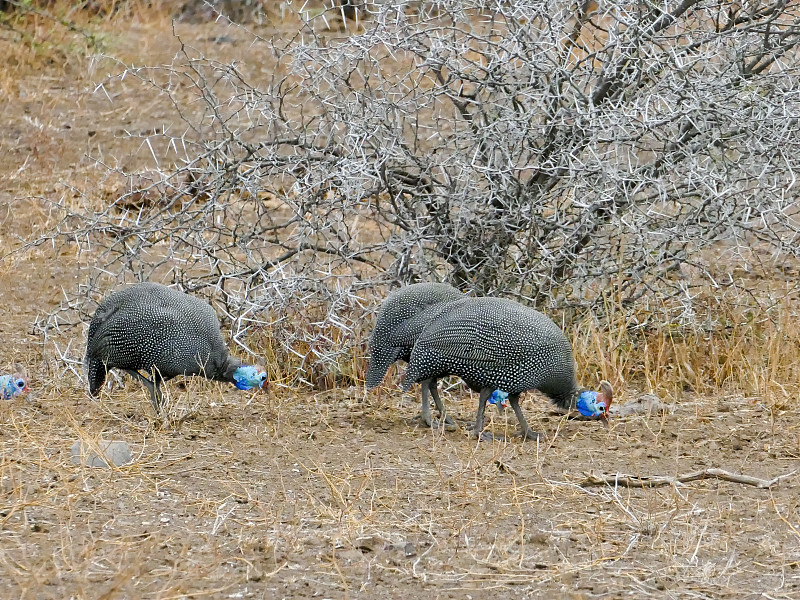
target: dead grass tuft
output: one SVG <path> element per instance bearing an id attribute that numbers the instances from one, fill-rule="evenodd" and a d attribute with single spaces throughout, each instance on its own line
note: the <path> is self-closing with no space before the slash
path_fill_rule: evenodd
<path id="1" fill-rule="evenodd" d="M 709 289 L 695 306 L 697 312 L 690 322 L 667 324 L 666 312 L 612 312 L 608 321 L 602 323 L 590 315 L 574 324 L 572 334 L 577 364 L 586 383 L 604 378 L 631 385 L 646 392 L 681 398 L 687 392 L 707 395 L 736 391 L 746 396 L 766 398 L 771 406 L 781 410 L 789 408 L 799 388 L 800 330 L 797 326 L 798 298 L 778 288 L 762 295 L 760 303 L 749 294 L 714 299 Z"/>

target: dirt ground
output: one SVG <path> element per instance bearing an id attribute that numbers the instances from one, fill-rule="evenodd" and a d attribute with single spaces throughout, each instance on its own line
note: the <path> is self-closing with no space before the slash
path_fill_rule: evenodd
<path id="1" fill-rule="evenodd" d="M 74 58 L 65 49 L 63 62 L 34 56 L 24 71 L 6 61 L 0 113 L 0 374 L 22 365 L 29 375 L 32 394 L 0 405 L 0 596 L 7 598 L 624 598 L 800 598 L 800 473 L 765 489 L 713 479 L 649 489 L 583 485 L 587 472 L 674 476 L 712 467 L 768 480 L 800 470 L 800 430 L 796 416 L 755 397 L 736 396 L 663 398 L 675 412 L 613 419 L 611 429 L 550 414 L 546 401 L 529 394 L 522 405 L 534 428 L 547 434 L 542 442 L 474 442 L 462 432 L 431 432 L 410 420 L 420 409 L 413 394 L 400 395 L 397 371 L 391 371 L 381 392 L 368 394 L 363 387 L 312 392 L 273 387 L 267 393 L 246 393 L 198 379 L 168 385 L 176 415 L 192 407 L 194 414 L 166 428 L 156 421 L 143 388 L 129 381 L 96 400 L 32 329 L 33 320 L 54 308 L 84 277 L 92 256 L 76 256 L 73 247 L 44 247 L 8 254 L 53 219 L 48 206 L 73 188 L 84 194 L 111 186 L 91 156 L 122 165 L 140 150 L 124 133 L 162 126 L 166 108 L 138 97 L 136 88 L 107 82 L 103 91 L 95 87 L 115 70 L 112 61 Z M 168 62 L 179 47 L 168 26 L 133 22 L 109 36 L 109 53 L 140 65 Z M 77 440 L 128 440 L 134 452 L 134 463 L 110 470 L 77 466 L 71 462 L 70 446 Z M 249 53 L 249 47 L 221 24 L 177 24 L 182 39 L 228 59 Z M 476 399 L 453 385 L 444 398 L 464 425 L 474 414 Z M 636 399 L 641 390 L 620 384 L 620 403 Z M 491 410 L 496 432 L 517 426 Z M 73 346 L 81 348 L 85 330 L 75 329 Z"/>

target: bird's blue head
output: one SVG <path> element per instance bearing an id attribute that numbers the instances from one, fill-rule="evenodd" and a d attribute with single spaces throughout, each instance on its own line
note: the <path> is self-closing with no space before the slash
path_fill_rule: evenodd
<path id="1" fill-rule="evenodd" d="M 0 395 L 3 399 L 8 400 L 28 391 L 29 389 L 24 378 L 15 374 L 0 377 Z"/>
<path id="2" fill-rule="evenodd" d="M 600 385 L 601 392 L 589 391 L 584 391 L 580 393 L 576 405 L 579 412 L 584 416 L 597 418 L 601 418 L 606 426 L 609 413 L 609 409 L 613 399 L 613 389 L 608 381 L 603 380 Z"/>
<path id="3" fill-rule="evenodd" d="M 241 390 L 248 390 L 257 387 L 262 389 L 267 380 L 267 374 L 260 367 L 254 366 L 239 366 L 233 374 L 234 385 Z"/>
<path id="4" fill-rule="evenodd" d="M 580 393 L 577 402 L 577 408 L 581 415 L 589 417 L 598 417 L 606 412 L 606 406 L 602 399 L 602 395 L 594 391 L 584 391 Z"/>
<path id="5" fill-rule="evenodd" d="M 509 404 L 508 397 L 509 396 L 508 392 L 497 389 L 492 393 L 487 403 L 497 405 L 498 411 L 502 411 L 503 409 L 507 408 Z"/>

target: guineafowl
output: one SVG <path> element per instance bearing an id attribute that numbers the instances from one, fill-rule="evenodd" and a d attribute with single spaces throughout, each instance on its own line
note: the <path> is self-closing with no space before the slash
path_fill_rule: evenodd
<path id="1" fill-rule="evenodd" d="M 4 400 L 9 400 L 29 391 L 25 378 L 18 374 L 0 376 L 0 397 Z"/>
<path id="2" fill-rule="evenodd" d="M 138 379 L 148 388 L 155 411 L 159 414 L 162 401 L 160 383 L 179 375 L 201 375 L 209 379 L 233 383 L 239 389 L 245 390 L 264 386 L 267 374 L 257 367 L 244 365 L 229 353 L 220 331 L 219 319 L 212 307 L 200 299 L 156 283 L 141 283 L 127 287 L 108 296 L 98 307 L 89 328 L 87 347 L 84 363 L 88 378 L 90 394 L 96 396 L 104 382 L 109 368 L 119 368 Z M 149 378 L 139 371 L 146 372 Z"/>
<path id="3" fill-rule="evenodd" d="M 406 286 L 393 292 L 382 303 L 369 341 L 370 353 L 370 361 L 366 379 L 367 388 L 372 389 L 380 384 L 390 366 L 398 360 L 408 361 L 417 338 L 429 321 L 445 308 L 448 303 L 466 297 L 459 290 L 446 284 L 434 283 L 419 283 Z M 447 415 L 437 389 L 435 380 L 431 381 L 422 381 L 422 421 L 428 427 L 432 426 L 429 395 L 433 397 L 436 407 L 446 424 L 455 426 L 455 422 Z"/>
<path id="4" fill-rule="evenodd" d="M 474 391 L 480 392 L 477 416 L 472 434 L 479 438 L 491 438 L 482 434 L 485 404 L 497 389 L 506 394 L 519 422 L 522 436 L 537 440 L 540 435 L 531 430 L 522 413 L 519 403 L 519 395 L 528 390 L 537 390 L 545 394 L 561 409 L 571 409 L 579 405 L 583 413 L 606 419 L 613 395 L 611 385 L 603 381 L 600 393 L 579 390 L 576 380 L 571 346 L 561 329 L 545 315 L 511 300 L 495 298 L 464 298 L 450 303 L 427 325 L 419 336 L 411 354 L 403 385 L 405 389 L 419 381 L 430 381 L 434 390 L 438 377 L 457 374 Z"/>

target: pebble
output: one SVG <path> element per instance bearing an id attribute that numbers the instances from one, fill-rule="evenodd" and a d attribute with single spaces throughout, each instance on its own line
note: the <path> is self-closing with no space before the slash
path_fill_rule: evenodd
<path id="1" fill-rule="evenodd" d="M 72 460 L 73 464 L 84 465 L 90 467 L 109 468 L 109 462 L 117 466 L 121 466 L 132 462 L 132 458 L 129 443 L 122 441 L 115 441 L 99 440 L 96 445 L 102 452 L 103 456 L 98 455 L 92 448 L 92 446 L 82 440 L 76 440 L 71 448 Z"/>
<path id="2" fill-rule="evenodd" d="M 612 417 L 619 417 L 635 415 L 652 415 L 669 413 L 673 411 L 674 407 L 670 405 L 662 403 L 656 394 L 645 394 L 634 400 L 621 405 L 613 404 L 609 411 Z"/>

